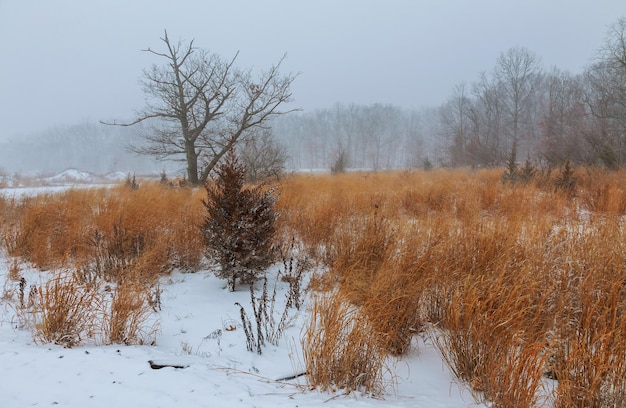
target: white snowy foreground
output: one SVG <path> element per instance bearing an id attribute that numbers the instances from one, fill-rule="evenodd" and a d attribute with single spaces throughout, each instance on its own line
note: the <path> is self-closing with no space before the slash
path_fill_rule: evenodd
<path id="1" fill-rule="evenodd" d="M 5 289 L 0 301 L 0 408 L 43 406 L 77 407 L 134 407 L 321 407 L 479 407 L 464 387 L 457 384 L 435 349 L 422 339 L 417 341 L 413 352 L 394 365 L 395 384 L 382 399 L 375 399 L 356 393 L 325 393 L 307 389 L 305 377 L 287 381 L 275 381 L 304 370 L 300 341 L 307 312 L 302 312 L 287 331 L 279 346 L 265 346 L 262 356 L 247 351 L 244 332 L 241 327 L 239 308 L 233 304 L 238 301 L 251 313 L 249 292 L 243 288 L 232 294 L 225 289 L 225 282 L 216 278 L 208 271 L 191 274 L 175 273 L 162 281 L 162 309 L 155 317 L 160 326 L 155 346 L 89 345 L 67 348 L 52 344 L 35 344 L 28 329 L 20 325 L 15 315 L 16 301 L 6 294 L 17 286 L 17 282 L 5 280 L 9 262 L 3 261 L 0 265 L 0 284 Z M 148 360 L 161 364 L 183 365 L 187 368 L 151 369 Z M 41 278 L 41 272 L 23 271 L 29 285 Z M 224 329 L 230 325 L 237 326 L 232 332 Z M 279 292 L 277 299 L 283 300 L 285 292 Z"/>

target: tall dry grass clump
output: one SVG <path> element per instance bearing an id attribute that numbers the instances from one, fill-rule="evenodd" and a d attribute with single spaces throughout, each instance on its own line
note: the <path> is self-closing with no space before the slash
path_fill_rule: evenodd
<path id="1" fill-rule="evenodd" d="M 623 241 L 624 227 L 619 216 L 607 215 L 592 215 L 586 220 L 584 229 L 565 229 L 559 233 L 564 238 L 553 252 L 568 255 L 554 256 L 554 267 L 549 291 L 553 293 L 554 315 L 554 324 L 549 334 L 550 344 L 550 374 L 558 381 L 555 406 L 624 406 L 626 394 L 626 380 L 623 375 L 626 370 L 626 327 L 624 317 L 626 309 L 626 294 L 624 287 L 626 276 L 623 266 L 626 262 L 626 253 Z"/>
<path id="2" fill-rule="evenodd" d="M 394 219 L 402 209 L 395 190 L 400 182 L 393 176 L 383 173 L 347 173 L 338 175 L 307 175 L 286 177 L 281 183 L 281 195 L 275 207 L 281 215 L 278 221 L 281 230 L 287 237 L 296 236 L 306 250 L 314 259 L 328 266 L 334 262 L 337 251 L 335 247 L 346 235 L 346 229 L 352 228 L 352 235 L 360 233 L 364 224 L 362 218 L 372 217 L 375 209 L 379 219 Z M 422 176 L 400 173 L 403 179 Z"/>
<path id="3" fill-rule="evenodd" d="M 580 188 L 580 199 L 583 207 L 592 212 L 615 215 L 622 215 L 626 214 L 626 191 L 625 170 L 613 171 L 609 171 L 597 168 L 591 168 L 577 172 L 578 184 Z"/>
<path id="4" fill-rule="evenodd" d="M 69 347 L 80 344 L 84 339 L 93 336 L 97 319 L 97 312 L 100 308 L 98 292 L 98 287 L 92 284 L 85 284 L 77 281 L 74 275 L 67 273 L 62 273 L 54 277 L 38 288 L 35 304 L 32 310 L 27 312 L 33 329 L 33 337 L 36 342 L 43 343 L 53 343 Z"/>
<path id="5" fill-rule="evenodd" d="M 357 249 L 369 248 L 369 258 L 373 258 L 376 262 L 371 264 L 359 262 L 359 257 L 351 255 L 335 263 L 328 273 L 340 275 L 337 291 L 354 305 L 360 307 L 362 312 L 368 319 L 372 328 L 378 335 L 378 342 L 387 353 L 398 356 L 409 352 L 413 337 L 423 330 L 426 321 L 423 311 L 424 297 L 429 283 L 436 272 L 437 266 L 434 262 L 437 255 L 434 249 L 440 238 L 431 234 L 433 226 L 408 226 L 392 228 L 385 223 L 384 227 L 380 226 L 367 228 L 374 233 L 361 235 L 355 242 Z M 367 223 L 374 224 L 374 219 L 370 219 Z"/>
<path id="6" fill-rule="evenodd" d="M 307 373 L 307 377 L 310 387 L 328 391 L 343 390 L 347 392 L 359 391 L 378 396 L 382 395 L 385 389 L 383 373 L 386 355 L 378 342 L 377 333 L 373 330 L 367 317 L 348 302 L 330 293 L 317 295 L 312 304 L 311 316 L 303 338 L 303 350 Z"/>
<path id="7" fill-rule="evenodd" d="M 560 337 L 556 354 L 557 361 L 553 375 L 558 381 L 555 407 L 562 407 L 622 407 L 626 406 L 626 379 L 623 375 L 626 371 L 626 321 L 623 314 L 625 307 L 623 283 L 614 283 L 608 291 L 598 290 L 586 279 L 581 282 L 579 287 L 581 295 L 579 309 L 570 311 L 571 315 L 566 317 L 567 327 L 559 330 Z"/>
<path id="8" fill-rule="evenodd" d="M 538 305 L 533 304 L 533 292 L 538 290 L 522 283 L 514 284 L 505 281 L 507 277 L 468 276 L 452 293 L 444 309 L 442 322 L 432 329 L 431 336 L 442 355 L 456 377 L 470 384 L 476 394 L 476 399 L 489 401 L 496 407 L 532 407 L 536 405 L 539 397 L 538 392 L 542 385 L 545 356 L 544 350 L 545 340 L 535 332 L 534 328 L 543 324 L 541 313 L 528 313 Z"/>
<path id="9" fill-rule="evenodd" d="M 387 221 L 379 216 L 375 209 L 372 215 L 368 217 L 351 219 L 343 224 L 343 228 L 336 233 L 334 242 L 330 243 L 329 254 L 332 261 L 329 273 L 335 275 L 343 294 L 353 303 L 359 305 L 363 304 L 370 294 L 371 287 L 379 274 L 383 272 L 383 266 L 386 260 L 390 256 L 389 252 L 392 248 L 394 232 Z"/>
<path id="10" fill-rule="evenodd" d="M 198 270 L 204 251 L 204 247 L 199 226 L 203 220 L 199 194 L 190 189 L 173 189 L 157 184 L 143 183 L 141 188 L 133 190 L 123 187 L 111 191 L 111 197 L 103 202 L 98 212 L 94 215 L 92 227 L 86 240 L 87 246 L 87 257 L 86 268 L 93 267 L 96 275 L 115 279 L 121 275 L 133 278 L 153 278 L 159 274 L 169 272 L 173 267 L 188 270 Z"/>
<path id="11" fill-rule="evenodd" d="M 472 386 L 476 400 L 486 400 L 499 407 L 515 406 L 531 407 L 538 403 L 538 394 L 543 382 L 545 340 L 543 335 L 546 325 L 542 309 L 546 301 L 542 285 L 534 276 L 541 266 L 537 258 L 542 256 L 540 248 L 533 244 L 550 226 L 545 224 L 529 227 L 522 224 L 518 216 L 485 216 L 477 218 L 458 219 L 453 229 L 449 224 L 438 224 L 441 229 L 429 264 L 435 272 L 427 275 L 422 303 L 425 320 L 429 322 L 429 334 L 456 377 Z"/>
<path id="12" fill-rule="evenodd" d="M 424 259 L 407 259 L 407 254 L 397 254 L 398 259 L 390 258 L 386 260 L 383 269 L 384 273 L 378 274 L 374 280 L 362 305 L 361 310 L 367 318 L 371 327 L 378 336 L 377 340 L 386 353 L 397 356 L 407 354 L 410 350 L 412 339 L 418 333 L 423 330 L 424 322 L 420 312 L 421 298 L 424 286 L 421 274 Z"/>
<path id="13" fill-rule="evenodd" d="M 65 259 L 77 254 L 81 234 L 89 217 L 89 202 L 97 202 L 99 194 L 95 191 L 87 190 L 79 192 L 71 190 L 63 193 L 63 198 L 52 194 L 48 194 L 24 198 L 19 202 L 15 202 L 14 213 L 14 221 L 5 234 L 5 243 L 10 255 L 19 257 L 43 270 L 48 270 L 61 265 Z"/>
<path id="14" fill-rule="evenodd" d="M 338 180 L 330 176 L 291 176 L 286 178 L 282 184 L 280 199 L 276 202 L 276 209 L 281 215 L 277 221 L 279 231 L 287 238 L 296 234 L 306 251 L 316 260 L 329 264 L 332 256 L 330 252 L 334 235 L 338 232 L 336 226 L 351 215 L 351 202 L 357 191 L 352 183 L 342 177 Z M 315 190 L 311 190 L 312 185 L 315 185 Z M 314 192 L 314 197 L 309 195 Z"/>
<path id="15" fill-rule="evenodd" d="M 110 344 L 114 343 L 130 345 L 135 344 L 154 344 L 157 326 L 150 322 L 152 312 L 156 311 L 157 303 L 152 295 L 160 289 L 148 287 L 144 284 L 136 281 L 126 280 L 111 290 L 111 298 L 108 307 L 105 311 L 102 331 L 105 341 Z"/>

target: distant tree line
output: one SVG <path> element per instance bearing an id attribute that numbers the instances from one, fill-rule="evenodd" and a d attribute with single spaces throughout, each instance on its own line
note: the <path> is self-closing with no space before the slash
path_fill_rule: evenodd
<path id="1" fill-rule="evenodd" d="M 341 167 L 360 169 L 420 168 L 435 165 L 484 167 L 505 165 L 513 153 L 517 161 L 531 160 L 539 165 L 556 166 L 564 163 L 598 165 L 614 168 L 626 166 L 626 18 L 621 18 L 609 28 L 607 37 L 591 64 L 581 73 L 575 75 L 557 68 L 544 69 L 538 55 L 523 47 L 511 48 L 500 55 L 492 69 L 483 73 L 474 82 L 455 85 L 447 101 L 436 109 L 407 110 L 389 105 L 336 105 L 331 108 L 291 115 L 278 119 L 273 125 L 274 132 L 289 154 L 288 169 L 335 169 Z"/>
<path id="2" fill-rule="evenodd" d="M 0 142 L 0 171 L 11 174 L 16 173 L 33 176 L 54 174 L 70 168 L 74 168 L 102 175 L 116 172 L 144 174 L 151 173 L 157 173 L 163 170 L 171 171 L 175 168 L 171 164 L 157 163 L 148 157 L 139 157 L 128 152 L 126 147 L 130 140 L 135 138 L 140 129 L 118 128 L 107 127 L 93 122 L 84 122 L 76 124 L 59 125 L 37 132 L 6 141 Z"/>
<path id="3" fill-rule="evenodd" d="M 377 104 L 369 105 L 347 105 L 337 104 L 331 108 L 321 109 L 311 112 L 295 114 L 280 118 L 273 123 L 274 136 L 285 148 L 288 154 L 287 169 L 328 169 L 340 167 L 347 169 L 370 169 L 377 170 L 395 168 L 410 168 L 421 167 L 429 153 L 429 120 L 433 118 L 432 110 L 412 111 L 403 109 L 390 105 Z"/>
<path id="4" fill-rule="evenodd" d="M 108 126 L 91 121 L 72 125 L 59 125 L 15 139 L 0 142 L 0 174 L 18 174 L 31 176 L 52 175 L 73 168 L 99 175 L 106 175 L 114 173 L 160 176 L 164 181 L 173 178 L 186 179 L 186 166 L 175 160 L 156 160 L 152 157 L 137 154 L 128 146 L 135 146 L 142 141 L 142 135 L 150 129 L 142 124 L 131 127 Z M 261 128 L 249 133 L 239 141 L 237 152 L 246 170 L 246 181 L 252 181 L 279 177 L 285 170 L 288 154 L 284 146 L 277 142 L 269 128 Z"/>
<path id="5" fill-rule="evenodd" d="M 504 164 L 513 152 L 517 152 L 518 160 L 532 159 L 537 162 L 552 166 L 568 162 L 576 164 L 601 165 L 611 168 L 621 167 L 626 164 L 626 18 L 621 18 L 611 26 L 605 43 L 600 49 L 592 64 L 577 76 L 553 67 L 547 71 L 543 69 L 537 56 L 526 48 L 513 48 L 501 54 L 492 70 L 484 73 L 473 83 L 457 85 L 447 101 L 439 110 L 440 137 L 447 152 L 447 164 L 455 166 L 487 166 Z"/>
<path id="6" fill-rule="evenodd" d="M 282 171 L 314 169 L 341 171 L 352 169 L 378 170 L 404 168 L 429 168 L 433 166 L 498 166 L 530 160 L 538 165 L 557 166 L 564 163 L 594 165 L 617 168 L 626 166 L 626 16 L 611 25 L 591 64 L 577 75 L 555 68 L 545 69 L 536 53 L 522 47 L 511 48 L 498 56 L 494 66 L 472 82 L 455 85 L 445 104 L 434 108 L 406 109 L 386 104 L 358 105 L 337 105 L 304 113 L 277 109 L 291 98 L 290 87 L 296 76 L 279 74 L 280 62 L 253 81 L 251 75 L 239 73 L 232 78 L 232 96 L 237 89 L 241 99 L 233 99 L 235 114 L 228 123 L 218 120 L 223 104 L 211 105 L 227 95 L 207 85 L 214 79 L 212 66 L 221 67 L 223 75 L 218 84 L 231 83 L 225 80 L 234 67 L 193 47 L 193 43 L 173 45 L 164 37 L 169 52 L 161 55 L 167 59 L 176 59 L 179 52 L 186 57 L 182 61 L 198 62 L 206 75 L 198 77 L 199 84 L 187 92 L 184 87 L 158 88 L 160 75 L 174 75 L 161 66 L 146 71 L 147 91 L 169 102 L 168 95 L 201 95 L 184 106 L 203 100 L 204 104 L 173 120 L 177 125 L 171 128 L 133 127 L 116 127 L 88 124 L 52 128 L 39 134 L 0 144 L 0 168 L 13 172 L 58 171 L 71 167 L 101 173 L 118 171 L 149 172 L 177 172 L 179 176 L 197 175 L 202 181 L 226 150 L 234 146 L 249 172 L 247 180 L 278 176 Z M 195 127 L 175 127 L 188 116 L 200 124 Z M 129 154 L 128 146 L 137 153 L 153 153 L 160 161 Z M 163 113 L 156 107 L 148 105 L 151 110 L 136 121 Z M 186 166 L 170 160 L 175 152 Z"/>

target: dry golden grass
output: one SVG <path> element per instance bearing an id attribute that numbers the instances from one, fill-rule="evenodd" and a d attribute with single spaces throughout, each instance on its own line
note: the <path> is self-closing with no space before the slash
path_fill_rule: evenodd
<path id="1" fill-rule="evenodd" d="M 555 376 L 559 382 L 557 390 L 557 407 L 569 407 L 573 406 L 588 407 L 626 407 L 626 349 L 623 345 L 626 341 L 626 322 L 623 315 L 625 308 L 623 283 L 614 282 L 611 288 L 599 289 L 586 278 L 580 282 L 580 303 L 576 309 L 571 310 L 566 320 L 568 324 L 560 334 L 556 358 Z"/>
<path id="2" fill-rule="evenodd" d="M 107 343 L 116 343 L 128 345 L 135 344 L 151 344 L 155 343 L 156 326 L 149 321 L 152 311 L 151 289 L 144 284 L 130 280 L 126 280 L 115 287 L 112 291 L 112 298 L 108 307 L 104 314 L 104 321 L 103 334 Z"/>
<path id="3" fill-rule="evenodd" d="M 150 320 L 153 309 L 153 288 L 144 284 L 127 280 L 116 285 L 106 284 L 103 280 L 86 282 L 75 273 L 63 271 L 53 272 L 50 279 L 34 287 L 28 295 L 28 305 L 20 294 L 20 306 L 17 310 L 20 321 L 31 328 L 34 341 L 40 343 L 53 343 L 69 347 L 76 346 L 88 341 L 94 344 L 106 344 L 117 343 L 129 345 L 134 344 L 154 344 L 156 332 L 158 328 L 157 323 Z"/>
<path id="4" fill-rule="evenodd" d="M 12 281 L 18 281 L 22 278 L 21 273 L 21 267 L 19 262 L 17 258 L 14 258 L 11 262 L 8 267 L 7 279 L 11 280 Z"/>
<path id="5" fill-rule="evenodd" d="M 34 307 L 29 311 L 33 333 L 33 337 L 36 342 L 61 344 L 66 347 L 71 347 L 79 344 L 87 337 L 93 337 L 99 307 L 98 287 L 92 284 L 87 285 L 78 283 L 72 274 L 62 273 L 46 282 L 43 286 L 39 286 Z"/>
<path id="6" fill-rule="evenodd" d="M 303 351 L 308 374 L 307 379 L 310 387 L 331 391 L 341 389 L 347 392 L 359 391 L 379 396 L 385 391 L 383 372 L 386 355 L 378 342 L 379 337 L 369 324 L 369 320 L 359 310 L 337 296 L 330 294 L 322 294 L 313 300 L 311 315 L 303 341 Z"/>
<path id="7" fill-rule="evenodd" d="M 69 190 L 61 193 L 1 201 L 2 242 L 7 252 L 15 260 L 10 269 L 13 275 L 19 274 L 19 264 L 24 261 L 42 270 L 50 270 L 51 279 L 39 286 L 35 304 L 20 311 L 23 318 L 30 321 L 35 340 L 41 342 L 53 342 L 69 346 L 80 344 L 87 337 L 92 337 L 94 342 L 136 344 L 154 343 L 155 327 L 149 321 L 151 289 L 159 276 L 176 268 L 187 270 L 197 270 L 204 255 L 204 247 L 200 227 L 203 215 L 200 193 L 191 189 L 173 189 L 154 183 L 142 183 L 141 189 L 132 190 L 126 187 Z M 111 282 L 111 292 L 101 293 L 105 281 Z M 62 269 L 73 271 L 66 273 L 55 272 Z"/>
<path id="8" fill-rule="evenodd" d="M 398 354 L 408 351 L 412 336 L 426 326 L 452 371 L 474 389 L 477 400 L 488 400 L 498 407 L 528 407 L 540 405 L 545 372 L 560 379 L 553 397 L 556 406 L 611 406 L 624 397 L 626 334 L 623 315 L 626 310 L 624 227 L 621 217 L 626 209 L 625 172 L 610 173 L 595 169 L 575 169 L 563 183 L 563 171 L 543 172 L 534 182 L 512 186 L 501 184 L 502 169 L 471 171 L 465 170 L 291 177 L 282 184 L 281 212 L 286 215 L 283 226 L 300 239 L 309 253 L 328 266 L 326 275 L 315 280 L 324 283 L 325 301 L 314 304 L 315 319 L 305 335 L 304 345 L 314 357 L 307 360 L 308 371 L 317 373 L 313 385 L 323 388 L 341 387 L 345 380 L 338 380 L 327 370 L 341 370 L 320 358 L 326 352 L 338 361 L 356 359 L 360 352 L 349 344 L 332 344 L 332 350 L 325 350 L 318 344 L 330 334 L 343 341 L 353 341 L 337 333 L 360 324 L 370 331 L 359 336 L 358 347 Z M 362 366 L 370 379 L 380 375 L 381 365 Z"/>
<path id="9" fill-rule="evenodd" d="M 199 193 L 190 189 L 171 189 L 155 183 L 143 183 L 139 190 L 131 190 L 126 187 L 70 190 L 57 194 L 47 194 L 12 202 L 4 207 L 3 218 L 12 220 L 5 223 L 2 233 L 4 245 L 9 255 L 18 257 L 40 269 L 45 270 L 61 267 L 78 267 L 85 277 L 103 277 L 110 280 L 116 280 L 128 275 L 134 278 L 153 279 L 160 274 L 175 268 L 194 270 L 199 268 L 204 252 L 201 232 L 199 228 L 203 215 Z"/>
<path id="10" fill-rule="evenodd" d="M 552 397 L 555 406 L 624 406 L 626 359 L 626 249 L 624 216 L 626 212 L 626 173 L 589 169 L 542 171 L 532 183 L 511 185 L 501 183 L 502 169 L 415 171 L 286 177 L 280 184 L 278 236 L 287 242 L 294 236 L 304 254 L 322 266 L 325 273 L 310 282 L 316 293 L 303 343 L 310 385 L 324 389 L 363 390 L 377 395 L 384 392 L 383 372 L 387 355 L 408 353 L 415 333 L 428 332 L 457 377 L 472 386 L 477 400 L 488 400 L 498 407 L 528 407 L 540 405 L 544 373 L 559 380 Z M 9 254 L 44 268 L 72 265 L 80 270 L 80 283 L 105 278 L 119 282 L 119 312 L 109 326 L 109 341 L 127 341 L 136 310 L 143 310 L 132 300 L 140 297 L 130 282 L 152 282 L 156 276 L 175 267 L 197 269 L 204 250 L 199 227 L 203 216 L 200 193 L 187 189 L 170 189 L 144 182 L 138 190 L 124 189 L 80 190 L 19 200 L 1 200 L 2 242 Z M 58 296 L 65 297 L 62 284 Z"/>
<path id="11" fill-rule="evenodd" d="M 539 311 L 541 307 L 541 298 L 538 305 L 534 303 L 541 288 L 537 285 L 507 282 L 511 278 L 503 276 L 468 276 L 458 284 L 444 308 L 444 315 L 439 326 L 433 326 L 431 335 L 445 360 L 457 377 L 471 385 L 476 394 L 476 399 L 486 399 L 498 407 L 531 407 L 536 405 L 538 396 L 537 392 L 541 386 L 546 356 L 544 352 L 545 341 L 537 329 L 543 325 L 543 316 Z"/>

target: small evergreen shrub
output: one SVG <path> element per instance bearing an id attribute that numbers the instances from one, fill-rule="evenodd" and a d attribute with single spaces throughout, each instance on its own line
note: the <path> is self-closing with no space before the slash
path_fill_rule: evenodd
<path id="1" fill-rule="evenodd" d="M 514 185 L 518 181 L 519 177 L 519 171 L 516 160 L 516 148 L 515 144 L 514 144 L 507 158 L 506 167 L 505 171 L 502 176 L 502 183 L 505 184 L 510 183 L 508 184 Z"/>
<path id="2" fill-rule="evenodd" d="M 131 190 L 137 190 L 139 187 L 139 185 L 136 179 L 135 174 L 132 174 L 132 176 L 129 172 L 126 178 L 125 185 Z"/>
<path id="3" fill-rule="evenodd" d="M 576 179 L 574 175 L 574 171 L 569 160 L 565 162 L 565 163 L 558 177 L 554 180 L 555 189 L 564 193 L 570 198 L 575 195 L 576 183 Z"/>
<path id="4" fill-rule="evenodd" d="M 434 166 L 430 159 L 427 157 L 423 159 L 422 163 L 422 167 L 424 171 L 429 171 L 433 170 Z"/>
<path id="5" fill-rule="evenodd" d="M 204 238 L 209 254 L 219 265 L 221 269 L 216 273 L 219 277 L 227 280 L 229 290 L 234 292 L 237 281 L 248 284 L 258 279 L 262 272 L 274 262 L 273 239 L 275 232 L 275 224 L 278 214 L 274 208 L 277 198 L 273 190 L 267 190 L 261 186 L 245 187 L 246 168 L 239 161 L 234 151 L 231 150 L 217 168 L 216 175 L 212 181 L 206 183 L 207 199 L 203 203 L 206 209 L 206 216 L 202 228 Z"/>
<path id="6" fill-rule="evenodd" d="M 527 184 L 534 180 L 537 173 L 537 170 L 530 159 L 528 157 L 523 166 L 519 172 L 519 178 L 522 183 Z"/>

